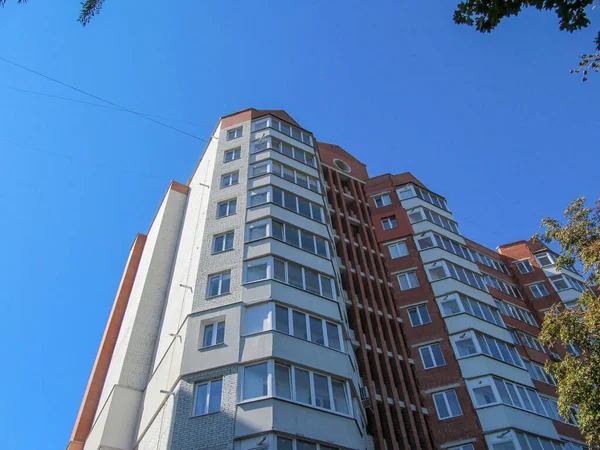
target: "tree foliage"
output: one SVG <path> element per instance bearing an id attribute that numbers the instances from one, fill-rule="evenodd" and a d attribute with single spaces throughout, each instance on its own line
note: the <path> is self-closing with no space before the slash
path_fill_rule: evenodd
<path id="1" fill-rule="evenodd" d="M 463 0 L 458 5 L 454 13 L 454 23 L 473 26 L 482 33 L 490 32 L 495 29 L 504 18 L 516 16 L 525 8 L 532 8 L 555 12 L 558 18 L 560 30 L 571 32 L 588 27 L 590 23 L 586 10 L 594 5 L 595 0 Z M 570 73 L 581 73 L 583 82 L 588 80 L 587 76 L 590 71 L 598 72 L 600 67 L 600 31 L 595 40 L 595 48 L 598 53 L 582 54 L 578 69 L 572 69 Z"/>
<path id="2" fill-rule="evenodd" d="M 81 9 L 80 14 L 78 20 L 83 26 L 87 25 L 93 17 L 99 13 L 105 0 L 86 0 L 81 2 Z M 17 0 L 17 4 L 27 3 L 29 0 Z M 0 6 L 4 7 L 7 0 L 0 0 Z"/>
<path id="3" fill-rule="evenodd" d="M 600 332 L 600 300 L 597 289 L 600 279 L 600 199 L 594 207 L 585 207 L 585 198 L 578 198 L 565 211 L 566 224 L 562 225 L 557 219 L 545 218 L 541 223 L 545 229 L 541 236 L 533 236 L 547 243 L 555 242 L 559 244 L 561 251 L 556 263 L 559 268 L 567 268 L 579 261 L 587 277 L 588 290 L 582 294 L 575 308 L 568 309 L 560 304 L 554 305 L 545 318 L 539 338 L 542 343 L 549 346 L 559 343 L 565 346 L 570 343 L 578 346 L 581 350 L 578 357 L 569 354 L 560 361 L 546 364 L 546 370 L 556 378 L 558 385 L 558 403 L 560 414 L 567 419 L 572 404 L 578 408 L 577 419 L 581 430 L 591 448 L 600 448 L 600 342 L 597 338 Z"/>

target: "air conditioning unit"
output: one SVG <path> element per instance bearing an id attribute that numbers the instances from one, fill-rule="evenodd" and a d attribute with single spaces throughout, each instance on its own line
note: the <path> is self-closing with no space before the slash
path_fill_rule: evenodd
<path id="1" fill-rule="evenodd" d="M 367 387 L 363 386 L 361 387 L 360 388 L 360 394 L 362 406 L 366 409 L 368 409 L 372 408 L 372 403 Z"/>

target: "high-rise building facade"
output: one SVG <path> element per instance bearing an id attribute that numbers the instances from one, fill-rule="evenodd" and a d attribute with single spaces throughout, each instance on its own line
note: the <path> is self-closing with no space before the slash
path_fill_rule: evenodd
<path id="1" fill-rule="evenodd" d="M 555 381 L 541 368 L 547 359 L 564 357 L 565 348 L 545 349 L 536 338 L 544 312 L 558 300 L 570 306 L 581 294 L 583 278 L 574 270 L 556 270 L 554 254 L 542 244 L 524 241 L 501 246 L 496 253 L 461 236 L 445 198 L 429 190 L 410 173 L 369 178 L 365 165 L 337 145 L 321 143 L 285 112 L 249 109 L 221 118 L 187 185 L 172 182 L 146 235 L 138 235 L 133 244 L 67 450 L 249 450 L 416 449 L 571 450 L 584 446 L 574 418 L 566 421 L 557 415 Z"/>

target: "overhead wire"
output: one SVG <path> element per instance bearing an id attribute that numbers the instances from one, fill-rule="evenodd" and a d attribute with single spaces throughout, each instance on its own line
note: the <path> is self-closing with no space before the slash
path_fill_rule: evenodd
<path id="1" fill-rule="evenodd" d="M 117 108 L 135 115 L 155 123 L 193 138 L 208 143 L 208 140 L 199 137 L 193 134 L 162 122 L 151 117 L 130 109 L 91 93 L 49 76 L 25 66 L 0 56 L 0 60 L 20 68 L 34 74 L 71 89 Z"/>

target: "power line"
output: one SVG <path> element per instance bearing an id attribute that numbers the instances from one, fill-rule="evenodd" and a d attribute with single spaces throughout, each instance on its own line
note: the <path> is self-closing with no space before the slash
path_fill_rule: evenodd
<path id="1" fill-rule="evenodd" d="M 127 108 L 105 99 L 68 84 L 27 67 L 0 56 L 0 60 L 47 79 L 51 81 L 101 101 L 122 110 L 138 116 L 155 123 L 181 133 L 198 140 L 208 143 L 209 141 L 177 128 L 143 114 Z"/>
<path id="2" fill-rule="evenodd" d="M 56 99 L 98 107 L 108 109 L 124 112 L 128 112 L 122 109 L 112 106 L 70 98 L 27 89 L 19 88 L 0 84 L 0 87 L 16 91 L 21 92 L 43 96 Z M 165 120 L 169 120 L 184 123 L 195 126 L 202 126 L 202 125 L 195 123 L 178 119 L 140 112 L 142 114 L 149 117 L 153 117 Z"/>

